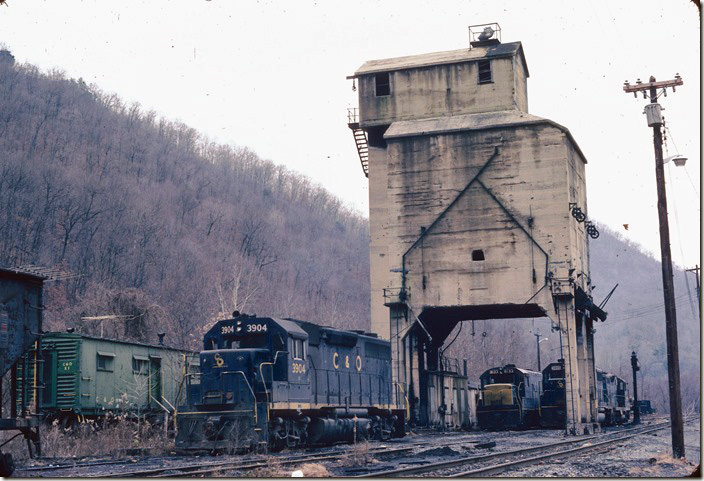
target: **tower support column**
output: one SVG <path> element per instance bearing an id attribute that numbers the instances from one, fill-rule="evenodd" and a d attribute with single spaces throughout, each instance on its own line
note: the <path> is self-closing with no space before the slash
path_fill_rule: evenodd
<path id="1" fill-rule="evenodd" d="M 406 363 L 401 361 L 406 357 L 406 344 L 403 340 L 403 333 L 406 331 L 407 323 L 406 307 L 402 304 L 398 303 L 389 304 L 389 327 L 391 348 L 393 392 L 392 401 L 397 406 L 406 405 L 407 389 Z M 412 349 L 410 354 L 412 355 Z"/>
<path id="2" fill-rule="evenodd" d="M 585 433 L 585 424 L 587 423 L 586 408 L 580 395 L 581 380 L 585 378 L 581 375 L 578 339 L 578 321 L 574 303 L 574 298 L 570 296 L 555 296 L 555 304 L 558 315 L 558 322 L 560 330 L 562 358 L 564 359 L 565 381 L 566 433 L 575 435 Z"/>
<path id="3" fill-rule="evenodd" d="M 587 360 L 588 364 L 587 369 L 587 376 L 589 388 L 589 395 L 591 402 L 591 408 L 590 412 L 591 416 L 591 423 L 597 433 L 601 428 L 598 422 L 598 403 L 596 377 L 596 370 L 594 348 L 594 329 L 593 327 L 594 321 L 589 318 L 585 319 L 586 337 Z"/>

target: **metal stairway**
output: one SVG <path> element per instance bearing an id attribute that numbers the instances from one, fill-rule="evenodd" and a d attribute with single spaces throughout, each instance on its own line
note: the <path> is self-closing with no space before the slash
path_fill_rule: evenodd
<path id="1" fill-rule="evenodd" d="M 369 154 L 367 137 L 365 132 L 359 127 L 357 108 L 352 109 L 348 109 L 348 126 L 352 131 L 362 167 L 364 174 L 368 179 L 368 164 Z"/>

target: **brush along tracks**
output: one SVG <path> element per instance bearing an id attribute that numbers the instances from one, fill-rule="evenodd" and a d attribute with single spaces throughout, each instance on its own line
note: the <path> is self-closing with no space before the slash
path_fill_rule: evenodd
<path id="1" fill-rule="evenodd" d="M 350 446 L 344 448 L 306 454 L 280 454 L 264 456 L 258 455 L 250 455 L 238 456 L 236 460 L 209 462 L 201 458 L 198 462 L 194 462 L 193 457 L 169 457 L 146 459 L 139 461 L 135 459 L 101 461 L 81 463 L 70 463 L 55 465 L 18 468 L 15 477 L 80 477 L 84 478 L 97 477 L 176 477 L 193 476 L 217 473 L 225 471 L 248 471 L 269 467 L 272 463 L 283 466 L 312 462 L 338 460 L 350 455 Z M 414 442 L 406 442 L 396 448 L 393 443 L 377 445 L 370 445 L 364 454 L 371 456 L 399 455 L 432 444 L 428 439 Z M 478 442 L 465 440 L 449 444 Z"/>
<path id="2" fill-rule="evenodd" d="M 383 471 L 376 471 L 363 474 L 356 477 L 389 477 L 419 475 L 438 477 L 455 477 L 488 476 L 548 460 L 573 456 L 592 449 L 602 448 L 641 435 L 664 429 L 669 426 L 669 422 L 661 422 L 650 425 L 588 436 L 530 447 L 491 453 L 486 455 L 470 456 Z"/>

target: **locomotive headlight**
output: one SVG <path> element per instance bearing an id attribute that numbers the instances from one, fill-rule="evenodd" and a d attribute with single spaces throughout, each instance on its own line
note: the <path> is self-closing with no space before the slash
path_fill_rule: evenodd
<path id="1" fill-rule="evenodd" d="M 237 323 L 236 331 L 239 332 L 243 331 L 242 330 L 242 321 L 240 320 L 238 320 Z"/>

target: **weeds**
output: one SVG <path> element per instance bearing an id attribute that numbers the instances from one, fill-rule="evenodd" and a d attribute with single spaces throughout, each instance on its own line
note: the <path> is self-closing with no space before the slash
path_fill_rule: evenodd
<path id="1" fill-rule="evenodd" d="M 247 475 L 253 477 L 272 478 L 281 477 L 290 477 L 292 470 L 283 468 L 278 459 L 272 456 L 267 456 L 262 461 L 267 465 L 253 470 Z"/>
<path id="2" fill-rule="evenodd" d="M 343 467 L 353 467 L 364 466 L 370 463 L 372 457 L 369 452 L 369 446 L 368 442 L 361 442 L 353 445 L 350 449 L 348 455 L 341 459 L 339 465 Z"/>
<path id="3" fill-rule="evenodd" d="M 68 428 L 61 425 L 57 419 L 51 425 L 44 425 L 40 427 L 40 434 L 42 453 L 42 457 L 55 458 L 75 458 L 97 456 L 111 456 L 118 459 L 128 454 L 131 449 L 144 449 L 153 450 L 155 454 L 164 453 L 174 448 L 174 441 L 166 436 L 162 429 L 156 428 L 147 421 L 143 419 L 138 423 L 124 415 L 113 415 L 109 412 L 106 417 L 98 421 L 88 420 Z M 15 460 L 26 460 L 28 456 L 26 443 L 23 437 L 18 437 L 6 446 L 3 451 L 10 452 Z"/>

